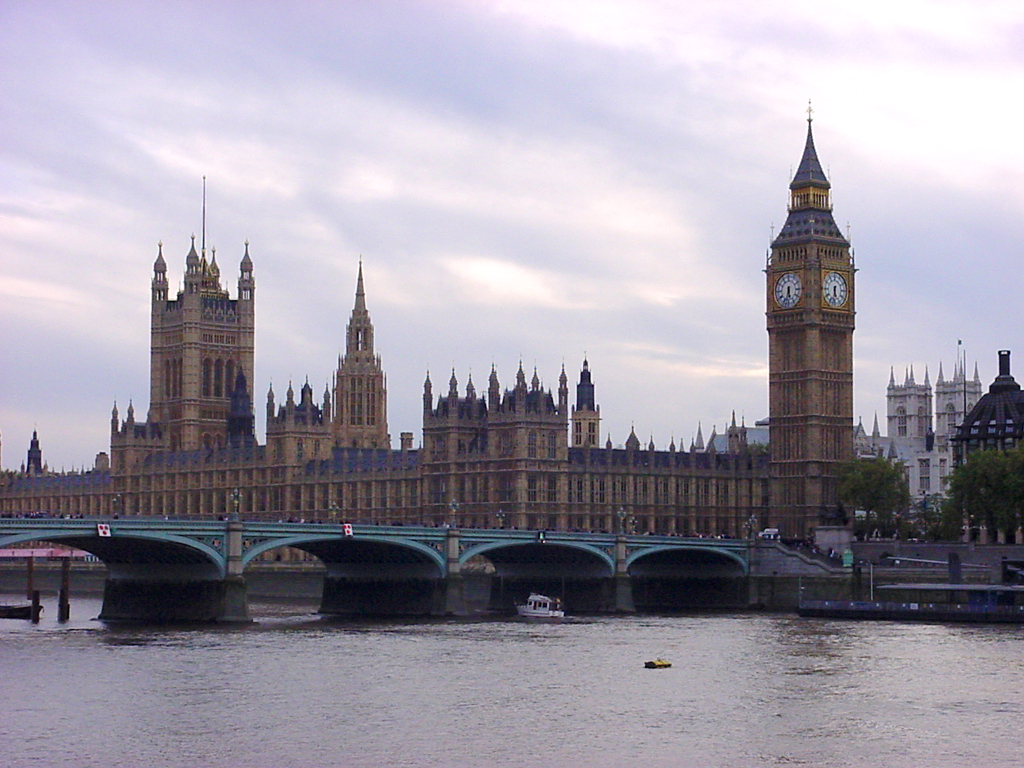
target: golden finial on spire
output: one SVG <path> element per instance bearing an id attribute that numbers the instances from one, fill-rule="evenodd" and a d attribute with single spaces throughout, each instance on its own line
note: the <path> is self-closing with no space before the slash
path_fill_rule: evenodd
<path id="1" fill-rule="evenodd" d="M 807 116 L 808 114 L 807 120 L 809 123 L 812 122 L 813 116 L 813 110 L 811 102 L 811 99 L 808 99 Z"/>

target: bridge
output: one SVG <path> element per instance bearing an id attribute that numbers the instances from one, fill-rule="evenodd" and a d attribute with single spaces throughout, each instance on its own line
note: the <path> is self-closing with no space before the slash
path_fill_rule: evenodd
<path id="1" fill-rule="evenodd" d="M 475 610 L 510 611 L 532 591 L 558 595 L 572 613 L 601 613 L 675 609 L 702 606 L 746 606 L 749 544 L 742 540 L 506 529 L 473 529 L 227 520 L 99 519 L 0 518 L 0 549 L 32 540 L 72 546 L 97 556 L 108 568 L 100 619 L 111 621 L 190 622 L 237 622 L 249 620 L 244 571 L 261 554 L 282 547 L 293 547 L 315 555 L 326 568 L 319 612 L 326 615 L 465 615 Z"/>

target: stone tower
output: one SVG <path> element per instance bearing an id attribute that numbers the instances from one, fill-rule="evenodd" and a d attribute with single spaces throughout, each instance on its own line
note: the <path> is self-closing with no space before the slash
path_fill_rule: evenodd
<path id="1" fill-rule="evenodd" d="M 600 409 L 595 402 L 595 390 L 588 362 L 585 358 L 576 389 L 576 404 L 572 411 L 572 439 L 571 446 L 576 447 L 598 447 L 600 443 Z"/>
<path id="2" fill-rule="evenodd" d="M 973 379 L 966 378 L 966 364 L 959 359 L 955 365 L 953 378 L 944 379 L 941 363 L 938 377 L 935 384 L 935 415 L 936 421 L 935 430 L 938 440 L 943 441 L 952 438 L 957 432 L 957 428 L 964 420 L 966 416 L 982 396 L 982 386 L 976 365 Z"/>
<path id="3" fill-rule="evenodd" d="M 918 440 L 923 444 L 928 434 L 932 432 L 932 389 L 927 371 L 923 385 L 916 383 L 912 366 L 908 371 L 902 385 L 897 385 L 892 370 L 887 390 L 887 418 L 888 436 Z"/>
<path id="4" fill-rule="evenodd" d="M 787 220 L 772 244 L 767 267 L 767 326 L 769 342 L 770 516 L 786 537 L 808 536 L 820 520 L 832 520 L 837 508 L 837 474 L 840 463 L 853 457 L 853 400 L 854 264 L 850 245 L 833 220 L 829 183 L 816 154 L 809 115 L 805 150 L 791 185 Z"/>
<path id="5" fill-rule="evenodd" d="M 228 291 L 221 286 L 215 251 L 208 262 L 205 251 L 196 253 L 194 236 L 187 256 L 184 286 L 174 299 L 170 298 L 161 243 L 154 266 L 151 312 L 151 371 L 149 425 L 158 427 L 164 447 L 172 451 L 222 447 L 226 444 L 228 419 L 237 373 L 241 370 L 247 382 L 253 381 L 255 281 L 247 242 L 240 266 L 237 299 L 230 299 Z"/>
<path id="6" fill-rule="evenodd" d="M 374 353 L 373 328 L 366 306 L 363 281 L 362 266 L 360 261 L 354 307 L 346 330 L 346 352 L 339 360 L 335 381 L 332 429 L 336 445 L 345 447 L 384 449 L 391 447 L 387 424 L 386 379 L 382 369 L 380 356 Z"/>

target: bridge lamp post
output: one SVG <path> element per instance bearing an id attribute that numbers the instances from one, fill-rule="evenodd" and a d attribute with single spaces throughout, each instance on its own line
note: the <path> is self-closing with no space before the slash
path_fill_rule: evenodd
<path id="1" fill-rule="evenodd" d="M 121 501 L 121 493 L 116 493 L 112 501 L 112 516 L 116 518 L 119 514 L 120 507 Z"/>
<path id="2" fill-rule="evenodd" d="M 617 512 L 617 516 L 619 521 L 619 533 L 624 535 L 625 531 L 625 527 L 626 513 L 624 508 L 620 507 Z"/>
<path id="3" fill-rule="evenodd" d="M 495 515 L 498 525 L 499 529 L 504 529 L 504 525 L 505 513 L 499 509 Z"/>
<path id="4" fill-rule="evenodd" d="M 751 515 L 747 521 L 748 533 L 748 539 L 752 541 L 754 540 L 755 533 L 755 529 L 757 525 L 757 519 L 755 515 Z"/>
<path id="5" fill-rule="evenodd" d="M 449 527 L 457 527 L 457 515 L 459 507 L 458 501 L 452 500 L 450 504 L 450 520 Z"/>
<path id="6" fill-rule="evenodd" d="M 239 520 L 239 510 L 241 498 L 241 494 L 239 488 L 234 488 L 231 494 L 232 505 L 233 507 L 231 520 Z"/>
<path id="7" fill-rule="evenodd" d="M 329 510 L 331 522 L 336 522 L 339 512 L 339 508 L 336 502 L 332 501 L 329 506 Z"/>

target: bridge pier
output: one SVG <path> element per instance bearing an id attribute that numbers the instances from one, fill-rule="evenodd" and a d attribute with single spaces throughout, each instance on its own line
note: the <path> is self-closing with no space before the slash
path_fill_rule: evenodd
<path id="1" fill-rule="evenodd" d="M 459 534 L 458 529 L 450 529 L 446 532 L 445 543 L 446 567 L 446 577 L 443 581 L 444 595 L 444 604 L 440 615 L 449 615 L 462 616 L 468 614 L 465 597 L 465 585 L 463 576 L 461 572 Z"/>
<path id="2" fill-rule="evenodd" d="M 139 574 L 138 578 L 108 578 L 104 587 L 103 605 L 98 619 L 106 621 L 125 621 L 151 623 L 174 623 L 249 622 L 244 579 L 237 577 L 218 579 L 152 579 Z"/>
<path id="3" fill-rule="evenodd" d="M 109 575 L 105 583 L 103 603 L 99 619 L 106 621 L 125 621 L 155 623 L 238 623 L 250 621 L 242 561 L 242 523 L 235 518 L 227 523 L 225 534 L 226 568 L 223 574 L 218 566 L 211 562 L 168 564 L 156 564 L 148 562 L 107 563 Z"/>
<path id="4" fill-rule="evenodd" d="M 616 537 L 614 552 L 615 552 L 615 574 L 613 578 L 614 586 L 614 612 L 632 613 L 636 611 L 633 594 L 633 584 L 628 572 L 627 559 L 626 541 L 624 536 L 620 535 Z"/>

